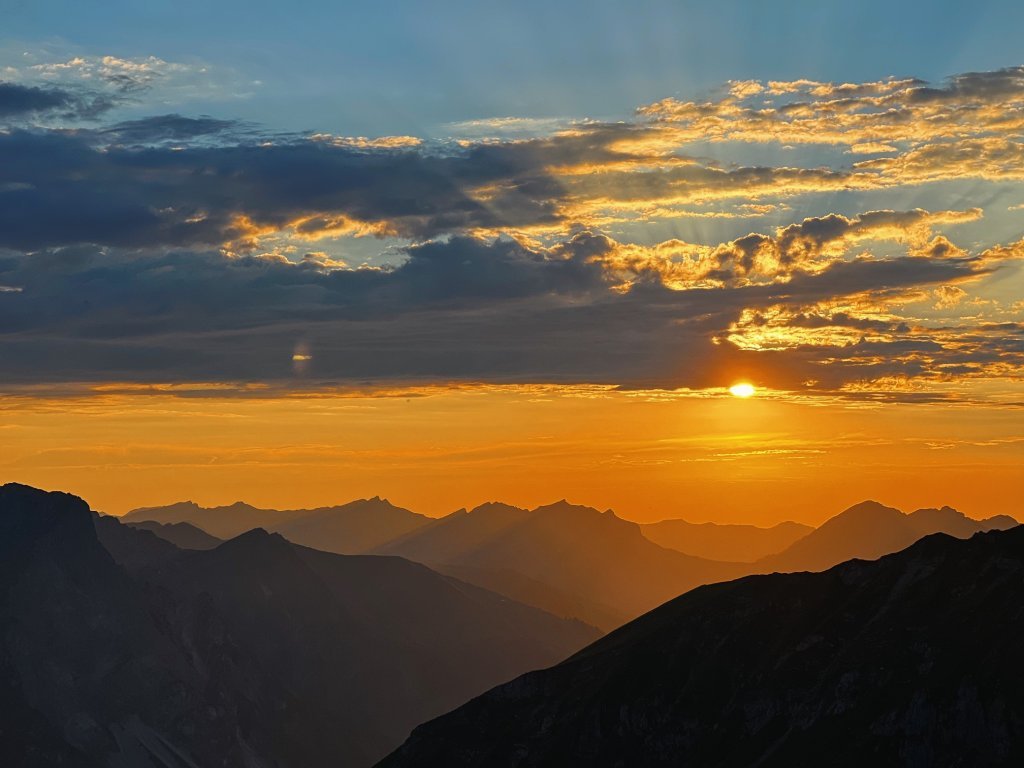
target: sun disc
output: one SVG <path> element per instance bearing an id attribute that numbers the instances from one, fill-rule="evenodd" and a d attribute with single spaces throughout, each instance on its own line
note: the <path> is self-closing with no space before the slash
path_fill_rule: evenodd
<path id="1" fill-rule="evenodd" d="M 729 392 L 733 395 L 740 398 L 749 398 L 755 394 L 755 388 L 752 384 L 743 382 L 732 385 L 729 389 Z"/>

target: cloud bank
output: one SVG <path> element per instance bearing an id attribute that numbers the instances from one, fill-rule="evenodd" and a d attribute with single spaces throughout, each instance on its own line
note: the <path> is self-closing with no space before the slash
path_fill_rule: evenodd
<path id="1" fill-rule="evenodd" d="M 1024 121 L 1024 68 L 960 75 L 937 87 L 909 78 L 857 84 L 742 81 L 707 101 L 662 100 L 622 123 L 577 122 L 538 136 L 424 142 L 415 138 L 277 134 L 231 120 L 166 114 L 95 124 L 115 103 L 62 82 L 61 71 L 98 79 L 122 94 L 142 91 L 167 68 L 157 60 L 130 66 L 99 60 L 46 69 L 46 83 L 0 83 L 0 276 L 0 357 L 5 381 L 21 386 L 80 381 L 353 383 L 425 380 L 612 384 L 627 387 L 720 387 L 739 377 L 786 390 L 916 398 L 930 383 L 1018 381 L 1024 371 L 1023 306 L 984 293 L 991 284 L 1018 277 L 1023 241 L 960 241 L 956 228 L 980 225 L 991 212 L 977 185 L 1020 184 Z M 760 222 L 747 233 L 719 241 L 649 235 L 681 220 L 748 220 Z M 891 194 L 895 189 L 955 204 L 838 212 L 828 206 L 837 196 Z M 346 247 L 365 236 L 386 239 L 392 256 L 371 266 L 350 266 Z M 766 161 L 726 163 L 708 158 L 707 146 L 746 157 L 758 152 Z M 803 164 L 787 147 L 817 147 Z M 821 212 L 783 221 L 793 206 Z M 45 121 L 54 114 L 71 123 L 58 128 Z M 951 196 L 941 184 L 967 185 Z"/>

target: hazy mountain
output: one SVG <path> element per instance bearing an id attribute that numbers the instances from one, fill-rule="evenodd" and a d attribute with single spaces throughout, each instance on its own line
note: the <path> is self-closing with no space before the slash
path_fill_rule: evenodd
<path id="1" fill-rule="evenodd" d="M 477 549 L 493 540 L 509 529 L 526 522 L 532 514 L 529 510 L 498 502 L 488 502 L 468 511 L 462 509 L 435 520 L 409 534 L 383 544 L 378 551 L 386 553 L 400 553 L 405 557 L 421 562 L 456 563 L 470 557 Z"/>
<path id="2" fill-rule="evenodd" d="M 240 501 L 224 506 L 204 508 L 191 501 L 184 501 L 169 505 L 156 507 L 145 507 L 132 510 L 121 518 L 125 522 L 131 523 L 152 521 L 162 523 L 172 523 L 187 522 L 216 537 L 223 539 L 230 538 L 257 527 L 271 529 L 310 510 L 293 510 L 285 511 L 257 508 Z"/>
<path id="3" fill-rule="evenodd" d="M 287 522 L 274 525 L 272 529 L 291 541 L 318 549 L 343 554 L 357 554 L 366 552 L 427 525 L 433 519 L 391 504 L 387 499 L 375 498 L 357 500 L 341 506 L 318 509 L 298 514 Z"/>
<path id="4" fill-rule="evenodd" d="M 709 523 L 696 524 L 680 519 L 670 519 L 655 523 L 641 525 L 642 532 L 650 540 L 662 546 L 688 554 L 718 560 L 740 562 L 752 562 L 768 555 L 778 553 L 812 531 L 812 527 L 788 521 L 766 528 L 749 525 L 740 525 Z"/>
<path id="5" fill-rule="evenodd" d="M 127 513 L 122 520 L 131 523 L 156 521 L 164 524 L 187 523 L 222 539 L 230 538 L 257 527 L 280 533 L 293 542 L 341 554 L 359 554 L 380 546 L 430 523 L 433 519 L 396 506 L 379 497 L 352 501 L 343 505 L 310 509 L 275 510 L 257 508 L 242 502 L 220 507 L 203 508 L 190 501 L 162 507 L 140 508 Z"/>
<path id="6" fill-rule="evenodd" d="M 183 551 L 153 534 L 89 512 L 86 503 L 74 497 L 9 484 L 0 488 L 0 693 L 0 763 L 7 765 L 51 764 L 151 768 L 218 765 L 239 768 L 368 764 L 399 744 L 413 726 L 522 671 L 552 664 L 598 636 L 595 630 L 542 612 L 395 557 L 345 557 L 292 545 L 279 536 L 257 529 L 206 551 Z"/>
<path id="7" fill-rule="evenodd" d="M 698 588 L 640 618 L 551 669 L 524 675 L 417 729 L 403 747 L 380 766 L 633 766 L 852 766 L 1024 765 L 1024 657 L 1019 650 L 1024 627 L 1024 527 L 1007 531 L 978 534 L 965 542 L 942 534 L 927 537 L 909 549 L 874 562 L 852 561 L 822 573 L 772 574 Z"/>
<path id="8" fill-rule="evenodd" d="M 822 570 L 853 558 L 874 559 L 905 548 L 925 535 L 941 532 L 965 539 L 977 532 L 992 529 L 1004 529 L 1016 525 L 1017 521 L 1007 516 L 999 516 L 978 522 L 949 507 L 938 509 L 924 509 L 908 514 L 874 501 L 866 501 L 851 507 L 828 520 L 816 529 L 777 554 L 759 560 L 755 565 L 757 572 L 780 571 Z"/>
<path id="9" fill-rule="evenodd" d="M 698 558 L 658 546 L 643 536 L 640 527 L 613 514 L 561 501 L 529 511 L 498 504 L 487 504 L 468 512 L 455 513 L 381 548 L 380 552 L 396 554 L 425 563 L 520 600 L 610 629 L 699 584 L 730 578 L 745 572 L 743 565 Z"/>
<path id="10" fill-rule="evenodd" d="M 170 523 L 162 523 L 154 521 L 143 521 L 129 524 L 131 527 L 148 531 L 182 549 L 213 549 L 224 541 L 209 534 L 196 526 L 186 522 Z"/>

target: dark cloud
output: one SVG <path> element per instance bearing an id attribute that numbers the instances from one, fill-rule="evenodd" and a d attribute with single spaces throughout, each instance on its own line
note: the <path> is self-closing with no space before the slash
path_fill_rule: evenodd
<path id="1" fill-rule="evenodd" d="M 116 101 L 103 95 L 54 87 L 32 86 L 0 81 L 0 120 L 28 119 L 43 115 L 57 116 L 67 119 L 94 119 L 115 106 Z"/>
<path id="2" fill-rule="evenodd" d="M 175 114 L 166 114 L 118 123 L 102 130 L 99 134 L 113 141 L 124 144 L 147 145 L 165 142 L 180 142 L 211 138 L 222 139 L 228 138 L 237 139 L 246 133 L 251 133 L 252 129 L 245 126 L 238 121 L 217 119 L 207 116 L 193 118 Z M 242 128 L 248 129 L 243 133 Z"/>
<path id="3" fill-rule="evenodd" d="M 774 110 L 737 108 L 735 98 L 702 105 L 667 102 L 634 123 L 581 123 L 544 138 L 421 145 L 407 137 L 347 139 L 325 135 L 272 135 L 237 121 L 164 114 L 98 128 L 52 129 L 26 127 L 39 115 L 88 117 L 114 103 L 71 90 L 0 84 L 0 112 L 12 125 L 0 133 L 0 267 L 0 374 L 6 382 L 135 381 L 294 381 L 293 350 L 310 355 L 303 375 L 318 382 L 458 380 L 609 383 L 624 386 L 715 386 L 745 376 L 771 387 L 834 390 L 885 379 L 970 377 L 1024 370 L 1020 327 L 941 327 L 899 317 L 900 302 L 919 301 L 933 308 L 968 301 L 960 284 L 983 276 L 1024 252 L 1022 242 L 970 255 L 934 229 L 979 219 L 981 211 L 878 210 L 847 217 L 834 212 L 709 246 L 672 239 L 651 247 L 618 242 L 600 230 L 610 222 L 666 217 L 682 205 L 727 217 L 721 201 L 884 188 L 895 183 L 943 178 L 959 167 L 980 178 L 1019 174 L 1020 144 L 1014 137 L 965 138 L 964 123 L 924 119 L 935 102 L 951 115 L 981 115 L 990 127 L 1010 118 L 994 107 L 1003 95 L 1024 93 L 1019 70 L 962 75 L 937 88 L 912 80 L 859 84 L 768 84 L 786 98 L 798 94 L 781 128 Z M 716 164 L 680 153 L 689 141 L 785 141 L 792 131 L 796 140 L 841 144 L 856 141 L 942 139 L 844 168 Z M 352 233 L 403 238 L 402 263 L 383 269 L 346 269 L 322 254 L 291 257 L 258 255 L 264 236 L 282 237 L 289 245 Z M 764 85 L 737 85 L 760 99 Z M 863 245 L 885 241 L 880 256 Z M 780 340 L 757 346 L 757 333 Z"/>
<path id="4" fill-rule="evenodd" d="M 160 147 L 97 146 L 94 132 L 64 133 L 20 130 L 0 135 L 0 188 L 6 188 L 0 207 L 0 246 L 28 250 L 85 243 L 130 247 L 220 245 L 250 235 L 249 225 L 279 229 L 304 218 L 345 216 L 352 220 L 380 226 L 396 234 L 418 239 L 471 228 L 515 227 L 559 220 L 553 201 L 558 186 L 540 171 L 516 177 L 529 163 L 483 149 L 437 156 L 413 150 L 367 150 L 305 140 L 266 145 L 258 143 L 221 146 Z M 470 194 L 474 187 L 500 183 L 505 188 L 483 201 Z M 167 125 L 128 125 L 128 133 L 154 133 Z"/>
<path id="5" fill-rule="evenodd" d="M 967 259 L 915 263 L 910 259 L 841 261 L 816 274 L 796 272 L 787 284 L 674 290 L 649 280 L 623 292 L 602 268 L 600 258 L 618 245 L 606 237 L 587 233 L 550 248 L 530 248 L 511 240 L 483 241 L 462 236 L 407 248 L 407 261 L 392 269 L 324 270 L 315 257 L 296 263 L 261 257 L 226 258 L 216 253 L 179 252 L 155 255 L 80 247 L 0 258 L 0 284 L 21 290 L 0 293 L 0 358 L 8 384 L 51 381 L 294 381 L 291 355 L 300 344 L 312 356 L 306 376 L 319 382 L 355 383 L 436 380 L 611 383 L 626 386 L 718 386 L 744 374 L 773 387 L 800 388 L 812 378 L 822 389 L 877 376 L 938 374 L 940 365 L 961 362 L 962 351 L 938 338 L 911 335 L 903 324 L 870 323 L 841 313 L 830 316 L 828 324 L 891 334 L 888 341 L 864 341 L 838 349 L 811 344 L 767 352 L 744 351 L 721 339 L 748 308 L 791 308 L 795 326 L 812 327 L 826 323 L 802 307 L 871 290 L 902 290 L 977 275 L 977 263 Z M 991 350 L 1021 356 L 1003 343 L 1013 334 L 982 333 L 973 359 L 984 361 Z"/>

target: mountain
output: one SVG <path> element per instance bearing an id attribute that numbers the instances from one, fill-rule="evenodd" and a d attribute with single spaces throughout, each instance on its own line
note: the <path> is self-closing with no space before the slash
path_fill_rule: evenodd
<path id="1" fill-rule="evenodd" d="M 662 546 L 688 554 L 717 560 L 739 562 L 752 562 L 766 556 L 780 552 L 812 531 L 812 527 L 789 521 L 767 528 L 750 525 L 736 525 L 709 523 L 696 524 L 680 519 L 671 519 L 640 526 L 645 537 Z"/>
<path id="2" fill-rule="evenodd" d="M 926 535 L 939 532 L 962 538 L 990 529 L 1004 529 L 1017 525 L 1017 521 L 1007 516 L 999 516 L 980 521 L 972 519 L 949 507 L 938 509 L 924 509 L 908 514 L 874 501 L 865 501 L 851 507 L 828 520 L 819 527 L 780 552 L 757 561 L 754 570 L 761 572 L 819 571 L 850 559 L 874 559 L 905 548 Z"/>
<path id="3" fill-rule="evenodd" d="M 135 523 L 128 523 L 131 527 L 148 531 L 182 549 L 213 549 L 224 541 L 209 534 L 194 525 L 186 522 L 170 523 L 161 523 L 154 521 L 144 521 Z"/>
<path id="4" fill-rule="evenodd" d="M 604 512 L 562 501 L 530 511 L 495 503 L 445 517 L 378 549 L 378 553 L 400 555 L 561 615 L 575 617 L 606 630 L 612 628 L 699 584 L 726 579 L 746 572 L 745 565 L 698 558 L 658 546 L 644 537 L 639 526 L 616 516 L 611 510 Z"/>
<path id="5" fill-rule="evenodd" d="M 399 537 L 406 535 L 427 525 L 432 519 L 397 506 L 379 497 L 357 500 L 341 506 L 324 508 L 301 513 L 287 522 L 277 524 L 271 528 L 292 542 L 340 554 L 357 554 L 369 551 Z"/>
<path id="6" fill-rule="evenodd" d="M 286 766 L 368 765 L 399 744 L 414 725 L 526 670 L 550 665 L 596 638 L 599 633 L 396 557 L 340 556 L 293 545 L 280 536 L 256 529 L 208 550 L 182 550 L 152 533 L 91 512 L 81 499 L 12 484 L 0 487 L 0 727 L 0 764 L 178 768 L 213 765 L 231 768 L 282 768 Z"/>
<path id="7" fill-rule="evenodd" d="M 628 624 L 555 667 L 522 676 L 419 728 L 400 749 L 379 764 L 383 768 L 432 765 L 463 766 L 764 766 L 977 766 L 1024 765 L 1024 661 L 1019 642 L 1024 630 L 1024 527 L 959 540 L 943 534 L 929 536 L 902 552 L 872 562 L 852 561 L 822 573 L 772 574 L 701 587 Z"/>
<path id="8" fill-rule="evenodd" d="M 184 501 L 165 506 L 137 508 L 127 513 L 121 519 L 126 523 L 147 522 L 157 522 L 167 524 L 185 522 L 195 526 L 213 536 L 223 539 L 231 538 L 251 529 L 259 527 L 270 529 L 300 515 L 308 510 L 283 511 L 257 508 L 240 501 L 229 505 L 205 508 L 191 501 Z"/>
<path id="9" fill-rule="evenodd" d="M 293 542 L 340 554 L 359 554 L 380 546 L 430 523 L 433 519 L 396 506 L 379 497 L 353 501 L 343 505 L 310 509 L 275 510 L 257 508 L 242 502 L 220 507 L 204 508 L 190 501 L 159 507 L 138 508 L 128 513 L 121 519 L 128 523 L 157 522 L 164 524 L 187 523 L 221 539 L 230 538 L 257 527 L 280 533 Z"/>

